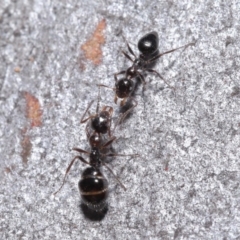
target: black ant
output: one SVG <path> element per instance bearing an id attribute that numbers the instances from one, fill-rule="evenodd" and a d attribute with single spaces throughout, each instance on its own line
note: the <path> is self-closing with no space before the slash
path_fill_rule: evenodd
<path id="1" fill-rule="evenodd" d="M 132 98 L 131 96 L 134 90 L 134 86 L 133 79 L 139 77 L 141 81 L 144 85 L 146 84 L 145 79 L 143 75 L 145 72 L 149 72 L 157 74 L 166 84 L 172 88 L 162 76 L 156 71 L 148 67 L 152 64 L 158 59 L 164 55 L 175 51 L 182 48 L 186 48 L 189 46 L 194 45 L 194 43 L 190 43 L 180 47 L 167 51 L 163 53 L 158 53 L 159 39 L 157 32 L 153 31 L 145 35 L 139 40 L 138 44 L 138 48 L 141 54 L 137 57 L 130 46 L 125 39 L 129 53 L 134 57 L 134 59 L 127 53 L 124 51 L 122 51 L 125 57 L 130 60 L 133 64 L 128 69 L 114 74 L 115 84 L 115 89 L 99 83 L 99 86 L 113 89 L 115 93 L 115 97 L 114 101 L 116 104 L 119 98 L 120 100 L 120 106 L 124 106 L 129 99 L 133 100 L 135 104 L 125 113 L 123 118 L 135 107 L 137 106 L 137 101 Z M 124 78 L 118 79 L 118 75 L 124 75 Z"/>
<path id="2" fill-rule="evenodd" d="M 112 142 L 116 140 L 116 137 L 112 137 L 110 140 L 103 144 L 102 143 L 101 135 L 98 133 L 94 133 L 89 137 L 89 142 L 91 146 L 91 151 L 87 151 L 79 148 L 73 148 L 76 152 L 87 154 L 89 155 L 89 162 L 85 160 L 82 156 L 75 156 L 67 167 L 63 182 L 59 189 L 53 194 L 56 195 L 61 189 L 65 183 L 66 177 L 75 161 L 75 160 L 79 160 L 84 163 L 90 166 L 83 171 L 81 178 L 78 184 L 79 190 L 84 204 L 91 209 L 95 211 L 101 211 L 105 208 L 107 204 L 106 200 L 108 195 L 108 182 L 102 173 L 101 170 L 102 165 L 106 167 L 112 174 L 124 190 L 126 190 L 126 188 L 120 181 L 110 168 L 103 160 L 104 157 L 127 156 L 137 156 L 137 154 L 129 155 L 111 153 L 107 154 L 103 154 L 102 151 L 106 148 L 112 144 Z"/>

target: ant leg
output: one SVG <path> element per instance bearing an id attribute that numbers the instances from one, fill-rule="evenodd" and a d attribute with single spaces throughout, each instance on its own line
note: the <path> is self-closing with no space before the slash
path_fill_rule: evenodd
<path id="1" fill-rule="evenodd" d="M 126 97 L 120 100 L 120 106 L 122 107 L 126 104 L 128 97 Z M 118 104 L 118 100 L 119 98 L 116 93 L 114 99 L 115 104 Z"/>
<path id="2" fill-rule="evenodd" d="M 66 180 L 67 175 L 69 172 L 72 166 L 75 161 L 76 160 L 78 159 L 79 160 L 86 164 L 90 165 L 85 159 L 80 156 L 75 156 L 77 157 L 74 157 L 68 166 L 65 173 L 62 185 L 60 187 L 54 194 L 55 195 L 61 190 Z"/>
<path id="3" fill-rule="evenodd" d="M 102 84 L 97 84 L 97 86 L 102 87 L 108 88 L 109 89 L 113 89 L 111 90 L 115 91 L 115 88 L 112 88 L 106 85 Z"/>
<path id="4" fill-rule="evenodd" d="M 102 146 L 101 149 L 103 149 L 107 147 L 112 144 L 112 141 L 113 143 L 116 139 L 116 137 L 114 136 Z"/>
<path id="5" fill-rule="evenodd" d="M 138 75 L 143 85 L 142 92 L 142 96 L 144 96 L 144 92 L 146 88 L 146 83 L 145 78 L 141 73 L 137 71 L 137 75 Z"/>
<path id="6" fill-rule="evenodd" d="M 112 170 L 107 164 L 102 161 L 102 164 L 108 169 L 118 182 L 122 188 L 126 191 L 127 189 L 126 188 L 117 177 Z"/>
<path id="7" fill-rule="evenodd" d="M 137 74 L 139 77 L 143 85 L 147 84 L 146 83 L 144 76 L 139 72 L 137 72 Z"/>
<path id="8" fill-rule="evenodd" d="M 85 119 L 84 118 L 86 114 L 89 110 L 94 101 L 95 100 L 92 100 L 85 111 L 81 119 L 81 123 L 84 123 L 95 116 L 92 115 L 90 116 Z"/>
<path id="9" fill-rule="evenodd" d="M 113 108 L 109 106 L 105 106 L 102 111 L 107 111 L 109 114 L 109 119 L 110 119 L 109 123 L 108 134 L 110 138 L 111 136 L 111 126 L 112 120 Z"/>
<path id="10" fill-rule="evenodd" d="M 99 113 L 99 109 L 100 95 L 100 86 L 98 86 L 98 99 L 97 104 L 96 111 L 97 115 Z"/>
<path id="11" fill-rule="evenodd" d="M 134 61 L 125 51 L 122 51 L 122 52 L 126 58 L 130 60 L 131 62 L 135 62 Z"/>
<path id="12" fill-rule="evenodd" d="M 145 78 L 141 73 L 137 71 L 137 75 L 138 75 L 143 85 L 142 90 L 142 95 L 144 107 L 144 112 L 146 108 L 146 105 L 145 107 L 146 104 L 146 100 L 144 99 L 145 97 L 144 93 L 146 89 L 146 83 Z"/>
<path id="13" fill-rule="evenodd" d="M 127 71 L 122 71 L 118 73 L 115 73 L 114 75 L 115 83 L 119 82 L 118 81 L 118 80 L 117 76 L 120 75 L 127 73 L 125 72 Z"/>
<path id="14" fill-rule="evenodd" d="M 110 118 L 109 125 L 108 134 L 110 138 L 111 136 L 111 130 L 112 120 L 113 108 L 111 107 L 109 107 Z"/>
<path id="15" fill-rule="evenodd" d="M 147 61 L 147 65 L 155 61 L 162 56 L 169 53 L 173 52 L 182 48 L 186 48 L 185 49 L 189 46 L 192 46 L 196 44 L 194 43 L 190 43 L 188 44 L 187 44 L 183 46 L 170 50 L 163 53 L 161 53 L 155 56 L 149 60 Z"/>
<path id="16" fill-rule="evenodd" d="M 106 154 L 103 156 L 112 157 L 116 157 L 117 156 L 124 157 L 128 156 L 133 157 L 137 157 L 140 155 L 138 154 L 121 154 L 109 153 L 111 154 Z"/>
<path id="17" fill-rule="evenodd" d="M 74 150 L 80 153 L 84 153 L 89 155 L 91 153 L 89 152 L 79 148 L 74 148 L 71 150 Z"/>
<path id="18" fill-rule="evenodd" d="M 123 38 L 127 45 L 128 49 L 128 50 L 135 58 L 136 59 L 137 58 L 129 44 L 125 37 L 122 35 Z"/>
<path id="19" fill-rule="evenodd" d="M 96 84 L 100 87 L 104 87 L 112 90 L 116 93 L 116 88 L 112 88 L 103 84 Z M 115 95 L 114 101 L 116 104 L 117 101 L 117 97 L 115 93 Z M 116 80 L 115 79 L 115 81 L 116 81 Z"/>
<path id="20" fill-rule="evenodd" d="M 90 120 L 86 125 L 85 130 L 87 137 L 88 141 L 90 137 L 89 127 L 90 122 Z"/>
<path id="21" fill-rule="evenodd" d="M 126 117 L 138 104 L 138 103 L 134 98 L 130 97 L 130 99 L 134 102 L 133 106 L 130 107 L 126 112 L 121 115 L 123 116 L 120 116 L 114 129 L 115 129 L 117 125 L 121 124 Z"/>
<path id="22" fill-rule="evenodd" d="M 157 74 L 159 78 L 160 78 L 171 88 L 175 91 L 176 91 L 175 87 L 171 86 L 158 72 L 152 69 L 146 69 L 146 71 Z"/>

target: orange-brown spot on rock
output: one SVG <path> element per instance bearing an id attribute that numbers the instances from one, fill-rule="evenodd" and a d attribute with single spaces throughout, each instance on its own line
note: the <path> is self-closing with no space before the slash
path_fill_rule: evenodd
<path id="1" fill-rule="evenodd" d="M 14 68 L 14 71 L 17 73 L 21 72 L 21 68 L 18 66 Z"/>
<path id="2" fill-rule="evenodd" d="M 100 21 L 95 30 L 91 38 L 81 46 L 81 48 L 84 52 L 85 53 L 85 57 L 90 60 L 96 65 L 100 64 L 102 56 L 102 52 L 101 47 L 105 42 L 105 37 L 103 32 L 106 27 L 106 21 L 103 19 L 104 20 Z"/>
<path id="3" fill-rule="evenodd" d="M 42 125 L 42 121 L 41 116 L 42 118 L 42 113 L 41 106 L 38 99 L 34 96 L 27 92 L 24 92 L 24 96 L 26 100 L 27 106 L 26 113 L 27 111 L 27 117 L 31 122 L 31 127 L 38 127 Z"/>
<path id="4" fill-rule="evenodd" d="M 30 136 L 24 135 L 22 140 L 21 141 L 22 150 L 21 155 L 23 163 L 27 164 L 28 160 L 29 155 L 30 157 L 32 146 L 32 144 L 29 137 Z"/>
<path id="5" fill-rule="evenodd" d="M 4 172 L 7 174 L 11 173 L 15 170 L 15 166 L 14 165 L 10 165 L 12 166 L 6 167 L 4 168 Z"/>
<path id="6" fill-rule="evenodd" d="M 5 167 L 4 171 L 5 169 L 5 173 L 9 174 L 10 173 L 12 172 L 10 167 Z"/>

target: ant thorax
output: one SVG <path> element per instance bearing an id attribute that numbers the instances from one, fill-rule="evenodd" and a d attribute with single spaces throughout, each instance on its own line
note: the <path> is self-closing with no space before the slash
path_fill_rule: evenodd
<path id="1" fill-rule="evenodd" d="M 135 73 L 134 71 L 135 75 L 132 76 L 134 77 L 136 76 L 136 71 L 140 70 L 144 70 L 147 66 L 147 61 L 148 59 L 141 54 L 142 55 L 138 56 L 140 57 L 135 59 L 132 67 L 134 67 L 135 71 Z"/>
<path id="2" fill-rule="evenodd" d="M 92 129 L 91 128 L 89 134 L 88 139 L 89 143 L 91 147 L 91 148 L 95 148 L 100 149 L 103 144 L 108 141 L 109 141 L 109 137 L 106 135 L 98 133 Z"/>
<path id="3" fill-rule="evenodd" d="M 97 169 L 101 167 L 101 154 L 99 150 L 99 148 L 94 147 L 91 149 L 90 156 L 90 162 L 89 162 L 91 166 L 97 168 Z"/>

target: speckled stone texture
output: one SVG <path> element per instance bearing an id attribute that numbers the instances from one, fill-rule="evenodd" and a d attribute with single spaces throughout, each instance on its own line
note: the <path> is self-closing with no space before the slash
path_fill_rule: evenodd
<path id="1" fill-rule="evenodd" d="M 120 239 L 240 239 L 240 141 L 239 137 L 240 129 L 240 43 L 240 1 L 154 1 L 75 1 L 15 1 L 3 0 L 0 4 L 0 177 L 0 239 L 103 239 L 107 240 Z M 74 147 L 89 149 L 84 125 L 80 124 L 80 118 L 90 101 L 97 98 L 98 92 L 96 84 L 101 83 L 114 87 L 113 74 L 127 68 L 131 63 L 120 51 L 128 50 L 122 36 L 123 34 L 138 55 L 137 42 L 142 36 L 153 30 L 158 31 L 160 43 L 159 51 L 163 52 L 196 41 L 195 46 L 166 55 L 159 59 L 154 67 L 175 88 L 175 92 L 154 74 L 146 74 L 147 83 L 144 96 L 140 85 L 135 95 L 138 105 L 133 112 L 116 131 L 117 141 L 112 144 L 115 152 L 128 154 L 139 153 L 139 158 L 117 157 L 108 163 L 127 189 L 123 190 L 105 167 L 103 171 L 110 184 L 110 190 L 108 211 L 104 217 L 97 219 L 87 218 L 80 206 L 80 197 L 77 185 L 85 165 L 79 162 L 74 165 L 61 192 L 54 197 L 53 193 L 60 187 L 68 164 L 76 154 L 70 150 Z M 105 43 L 101 43 L 102 57 L 98 66 L 86 58 L 81 46 L 91 38 L 99 23 L 105 19 L 106 25 L 104 31 Z M 118 116 L 119 109 L 113 102 L 114 95 L 111 90 L 101 89 L 101 105 L 111 105 L 115 108 L 114 117 Z M 33 118 L 41 118 L 38 126 L 33 126 L 25 111 L 33 106 Z M 29 99 L 34 100 L 34 104 L 25 102 Z"/>

